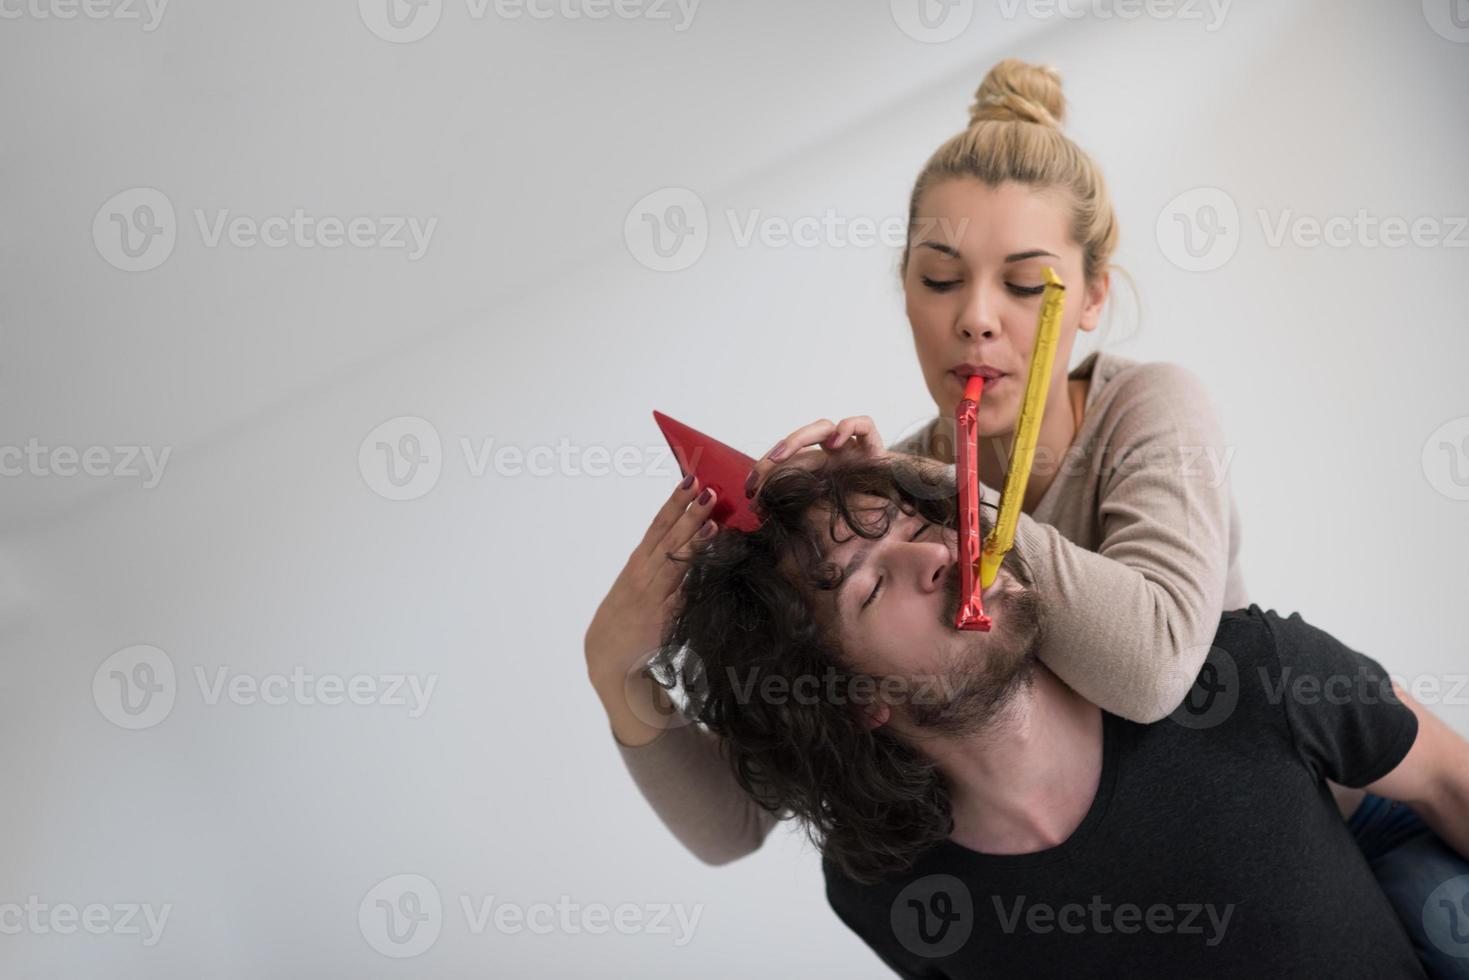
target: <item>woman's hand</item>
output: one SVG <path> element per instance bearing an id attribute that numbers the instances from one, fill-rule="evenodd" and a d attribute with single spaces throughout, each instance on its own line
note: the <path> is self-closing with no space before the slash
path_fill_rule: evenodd
<path id="1" fill-rule="evenodd" d="M 824 418 L 799 428 L 779 441 L 766 456 L 757 461 L 745 485 L 746 498 L 753 498 L 769 473 L 779 465 L 800 465 L 818 469 L 826 465 L 827 461 L 879 457 L 885 455 L 884 444 L 872 419 L 867 416 L 853 416 L 836 423 Z"/>
<path id="2" fill-rule="evenodd" d="M 716 526 L 708 516 L 717 500 L 713 489 L 701 490 L 696 477 L 680 485 L 662 506 L 595 613 L 585 636 L 584 647 L 589 679 L 602 700 L 617 739 L 630 747 L 651 741 L 671 722 L 673 711 L 664 689 L 642 671 L 661 643 L 686 570 L 686 563 L 669 558 L 669 553 L 686 560 L 694 544 L 712 534 Z"/>

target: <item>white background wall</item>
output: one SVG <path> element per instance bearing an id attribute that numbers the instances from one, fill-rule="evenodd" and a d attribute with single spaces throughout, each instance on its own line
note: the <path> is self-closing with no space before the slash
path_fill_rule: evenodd
<path id="1" fill-rule="evenodd" d="M 1467 670 L 1463 613 L 1469 540 L 1469 358 L 1466 178 L 1469 30 L 1455 28 L 1448 1 L 1162 6 L 1139 18 L 1125 5 L 957 4 L 942 43 L 909 36 L 913 3 L 704 3 L 684 18 L 576 19 L 585 3 L 540 4 L 550 18 L 508 17 L 456 0 L 420 10 L 421 40 L 395 44 L 368 29 L 386 1 L 167 5 L 159 21 L 54 17 L 63 0 L 1 2 L 0 447 L 143 447 L 170 454 L 161 481 L 23 470 L 0 480 L 0 903 L 171 905 L 162 939 L 36 930 L 0 937 L 6 976 L 212 977 L 723 976 L 885 976 L 887 971 L 826 908 L 816 853 L 787 831 L 736 865 L 705 868 L 659 825 L 623 769 L 584 671 L 581 638 L 594 608 L 675 480 L 649 412 L 656 407 L 755 454 L 806 420 L 870 413 L 891 442 L 933 412 L 913 358 L 891 247 L 737 245 L 725 215 L 900 220 L 913 177 L 930 151 L 964 124 L 971 93 L 994 60 L 1011 55 L 1058 65 L 1066 79 L 1072 135 L 1103 163 L 1123 220 L 1120 262 L 1140 284 L 1142 320 L 1124 309 L 1103 343 L 1123 356 L 1185 363 L 1210 383 L 1230 437 L 1251 597 L 1270 609 L 1297 611 L 1408 678 L 1450 684 Z M 195 214 L 263 219 L 301 209 L 312 216 L 438 219 L 422 258 L 403 249 L 210 246 Z M 524 905 L 697 905 L 694 936 L 473 931 L 459 900 Z M 401 705 L 210 703 L 195 677 L 432 675 L 437 686 L 420 718 Z M 437 942 L 413 960 L 381 956 L 358 925 L 358 908 L 382 880 L 409 872 L 429 879 L 445 904 Z M 707 249 L 683 272 L 656 272 L 640 263 L 639 200 L 670 186 L 691 190 L 706 209 Z M 385 500 L 382 463 L 358 464 L 368 433 L 401 415 L 423 419 L 441 439 L 438 482 L 415 500 Z M 174 209 L 175 247 L 155 269 L 126 273 L 117 243 L 90 231 L 114 194 L 154 187 Z M 148 728 L 124 730 L 104 660 L 139 643 L 159 648 L 175 672 L 173 708 Z M 1281 216 L 1324 218 L 1423 219 L 1458 244 L 1312 246 L 1268 237 Z M 1188 271 L 1168 234 L 1181 192 L 1214 187 L 1237 206 L 1204 271 Z M 462 441 L 472 447 L 564 447 L 568 461 L 542 477 L 472 470 Z M 582 473 L 587 448 L 638 447 L 631 477 Z M 1439 711 L 1469 733 L 1469 688 Z"/>

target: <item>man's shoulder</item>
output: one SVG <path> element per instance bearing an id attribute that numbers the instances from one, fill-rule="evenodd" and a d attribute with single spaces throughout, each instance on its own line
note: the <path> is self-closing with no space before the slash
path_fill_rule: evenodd
<path id="1" fill-rule="evenodd" d="M 1283 620 L 1276 612 L 1253 605 L 1223 613 L 1217 630 L 1201 667 L 1184 699 L 1167 720 L 1189 729 L 1211 729 L 1226 727 L 1248 732 L 1273 715 L 1272 705 L 1277 703 L 1279 660 L 1277 649 L 1277 625 Z"/>
<path id="2" fill-rule="evenodd" d="M 1290 661 L 1301 645 L 1331 638 L 1326 633 L 1303 618 L 1299 610 L 1286 614 L 1251 603 L 1248 607 L 1223 612 L 1212 646 L 1231 652 L 1236 659 L 1274 666 Z"/>
<path id="3" fill-rule="evenodd" d="M 1204 663 L 1187 697 L 1171 717 L 1189 727 L 1211 727 L 1225 717 L 1241 714 L 1241 707 L 1255 706 L 1255 723 L 1264 715 L 1279 716 L 1281 701 L 1296 685 L 1311 685 L 1359 672 L 1362 665 L 1374 668 L 1378 666 L 1303 618 L 1298 611 L 1285 614 L 1255 604 L 1223 613 Z M 1191 716 L 1208 724 L 1188 726 Z M 1206 719 L 1202 706 L 1210 706 Z"/>
<path id="4" fill-rule="evenodd" d="M 1241 645 L 1267 643 L 1273 641 L 1272 623 L 1281 617 L 1273 610 L 1265 610 L 1254 602 L 1247 606 L 1222 612 L 1215 638 L 1215 646 L 1220 645 L 1221 641 L 1232 640 Z"/>
<path id="5" fill-rule="evenodd" d="M 1238 662 L 1255 666 L 1274 661 L 1277 637 L 1276 626 L 1282 618 L 1273 610 L 1266 610 L 1252 602 L 1249 606 L 1223 612 L 1211 646 L 1210 657 L 1216 652 L 1226 652 Z"/>

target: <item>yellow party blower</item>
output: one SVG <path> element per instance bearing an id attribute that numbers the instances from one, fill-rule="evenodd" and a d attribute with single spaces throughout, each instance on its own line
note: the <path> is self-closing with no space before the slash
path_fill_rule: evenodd
<path id="1" fill-rule="evenodd" d="M 1020 513 L 1035 453 L 1041 421 L 1044 413 L 1058 343 L 1066 289 L 1052 267 L 1046 266 L 1043 272 L 1045 286 L 1028 376 L 997 519 L 984 543 L 980 561 L 980 588 L 987 588 L 994 582 L 1003 559 L 1012 547 Z"/>

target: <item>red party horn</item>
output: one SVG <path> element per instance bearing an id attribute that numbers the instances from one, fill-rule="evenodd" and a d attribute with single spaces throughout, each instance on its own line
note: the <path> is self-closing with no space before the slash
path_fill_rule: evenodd
<path id="1" fill-rule="evenodd" d="M 985 381 L 980 375 L 971 375 L 967 381 L 963 396 L 957 405 L 955 414 L 957 437 L 956 469 L 959 503 L 959 530 L 960 602 L 954 627 L 960 630 L 989 631 L 993 621 L 983 611 L 982 588 L 978 574 L 982 545 L 979 517 L 979 494 L 977 438 L 977 411 Z"/>

